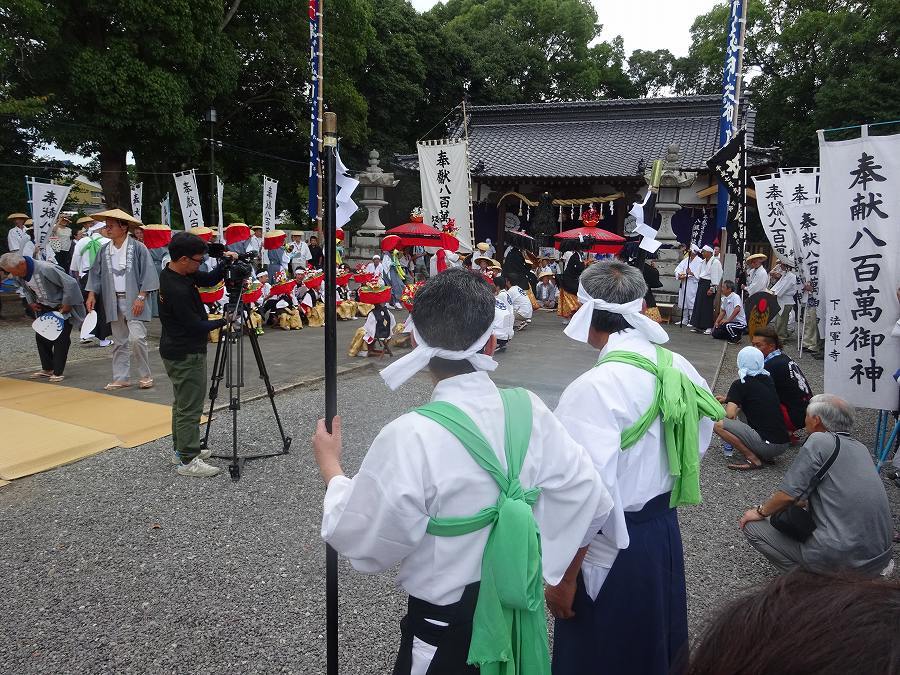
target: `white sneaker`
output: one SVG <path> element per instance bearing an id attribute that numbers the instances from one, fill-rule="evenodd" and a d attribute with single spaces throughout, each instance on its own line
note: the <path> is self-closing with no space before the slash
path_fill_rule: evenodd
<path id="1" fill-rule="evenodd" d="M 712 329 L 709 329 L 709 328 L 703 331 L 704 336 L 705 335 L 711 335 L 712 333 Z"/>
<path id="2" fill-rule="evenodd" d="M 199 455 L 200 459 L 205 460 L 211 456 L 212 452 L 211 448 L 206 448 L 201 450 Z M 177 452 L 172 452 L 171 458 L 171 462 L 173 465 L 177 465 L 181 464 L 181 460 Z"/>
<path id="3" fill-rule="evenodd" d="M 103 347 L 108 347 L 114 344 L 112 339 L 105 339 L 98 342 L 98 346 Z"/>
<path id="4" fill-rule="evenodd" d="M 220 468 L 205 463 L 200 457 L 196 457 L 188 465 L 182 464 L 175 468 L 178 475 L 194 477 L 211 477 L 216 475 L 220 472 Z"/>
<path id="5" fill-rule="evenodd" d="M 365 351 L 361 351 L 357 352 L 356 356 L 359 358 L 367 358 L 368 356 L 368 352 L 366 349 Z"/>

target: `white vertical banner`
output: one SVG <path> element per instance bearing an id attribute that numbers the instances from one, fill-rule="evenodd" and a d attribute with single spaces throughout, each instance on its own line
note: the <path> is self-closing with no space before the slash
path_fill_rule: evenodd
<path id="1" fill-rule="evenodd" d="M 161 224 L 166 226 L 171 227 L 171 214 L 170 195 L 171 194 L 167 193 L 164 199 L 160 202 L 161 216 Z"/>
<path id="2" fill-rule="evenodd" d="M 265 233 L 275 229 L 276 207 L 277 189 L 278 181 L 263 175 L 262 225 L 264 234 Z"/>
<path id="3" fill-rule="evenodd" d="M 175 180 L 185 230 L 205 226 L 199 201 L 196 179 L 196 169 L 172 174 Z"/>
<path id="4" fill-rule="evenodd" d="M 473 224 L 471 220 L 470 197 L 470 176 L 466 141 L 445 142 L 423 142 L 417 143 L 424 217 L 424 221 L 440 230 L 444 230 L 450 220 L 454 220 L 457 230 L 456 235 L 462 245 L 462 249 L 472 250 Z"/>
<path id="5" fill-rule="evenodd" d="M 900 367 L 900 338 L 890 336 L 900 314 L 897 290 L 900 285 L 900 134 L 885 136 L 868 136 L 868 127 L 862 127 L 860 139 L 828 142 L 819 131 L 821 178 L 821 229 L 823 266 L 828 272 L 823 305 L 826 312 L 825 391 L 838 395 L 856 406 L 877 409 L 896 410 L 898 406 L 898 387 L 892 376 Z"/>
<path id="6" fill-rule="evenodd" d="M 56 223 L 70 190 L 72 186 L 65 186 L 39 182 L 31 180 L 31 208 L 35 237 L 35 244 L 37 249 L 44 249 L 51 229 Z"/>
<path id="7" fill-rule="evenodd" d="M 223 207 L 224 187 L 224 183 L 217 175 L 216 179 L 217 185 L 218 221 L 218 237 L 220 242 L 224 242 L 224 227 L 223 223 L 224 219 Z"/>
<path id="8" fill-rule="evenodd" d="M 798 270 L 810 289 L 807 298 L 807 306 L 817 310 L 817 319 L 819 326 L 820 335 L 825 335 L 824 312 L 819 310 L 823 293 L 821 246 L 821 236 L 822 204 L 809 202 L 803 204 L 785 205 L 784 216 L 790 228 L 796 247 L 795 253 L 800 266 Z"/>
<path id="9" fill-rule="evenodd" d="M 142 183 L 137 183 L 131 187 L 131 211 L 133 216 L 138 220 L 142 222 Z"/>
<path id="10" fill-rule="evenodd" d="M 794 260 L 796 245 L 790 230 L 785 220 L 783 210 L 786 205 L 796 205 L 815 201 L 819 176 L 817 172 L 811 171 L 803 173 L 798 171 L 794 173 L 774 174 L 770 176 L 753 177 L 760 219 L 766 236 L 779 258 L 789 261 Z"/>

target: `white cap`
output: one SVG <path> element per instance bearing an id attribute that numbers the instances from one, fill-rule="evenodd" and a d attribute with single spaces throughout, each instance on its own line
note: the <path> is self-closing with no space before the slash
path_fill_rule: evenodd
<path id="1" fill-rule="evenodd" d="M 709 253 L 714 253 L 714 251 L 710 246 L 706 245 L 704 245 L 701 250 L 702 251 L 711 252 Z"/>

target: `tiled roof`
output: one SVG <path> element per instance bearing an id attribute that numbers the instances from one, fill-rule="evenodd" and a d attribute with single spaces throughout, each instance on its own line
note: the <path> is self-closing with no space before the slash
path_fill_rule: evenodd
<path id="1" fill-rule="evenodd" d="M 619 177 L 636 176 L 641 159 L 646 167 L 655 159 L 664 158 L 669 145 L 674 142 L 680 145 L 680 166 L 685 171 L 706 170 L 706 162 L 718 149 L 718 128 L 721 100 L 719 96 L 682 97 L 614 100 L 470 107 L 468 128 L 471 166 L 480 175 L 490 177 Z M 748 124 L 748 137 L 752 145 L 755 112 L 743 101 L 742 113 Z M 400 165 L 410 169 L 418 169 L 416 155 L 406 155 L 395 158 Z M 763 151 L 762 155 L 750 153 L 752 161 L 767 154 Z"/>

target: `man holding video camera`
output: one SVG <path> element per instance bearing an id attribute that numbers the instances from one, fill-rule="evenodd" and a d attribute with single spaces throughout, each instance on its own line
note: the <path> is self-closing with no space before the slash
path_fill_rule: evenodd
<path id="1" fill-rule="evenodd" d="M 160 274 L 159 312 L 162 328 L 159 350 L 167 373 L 173 385 L 174 399 L 172 407 L 172 437 L 175 454 L 172 459 L 180 476 L 207 477 L 217 475 L 221 469 L 202 461 L 210 456 L 212 450 L 200 448 L 199 424 L 207 391 L 207 373 L 206 352 L 209 332 L 226 325 L 228 318 L 209 320 L 197 288 L 214 286 L 223 280 L 228 266 L 219 264 L 211 272 L 202 272 L 199 268 L 204 263 L 208 250 L 207 244 L 198 236 L 185 232 L 174 233 L 168 248 L 171 260 Z M 235 259 L 239 257 L 234 252 L 224 252 L 223 256 Z"/>

